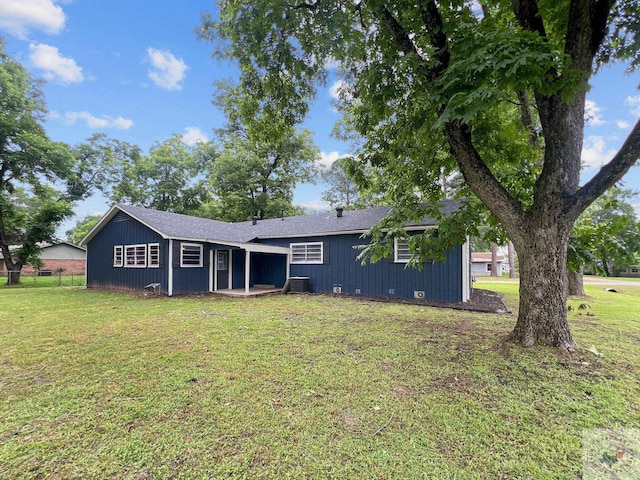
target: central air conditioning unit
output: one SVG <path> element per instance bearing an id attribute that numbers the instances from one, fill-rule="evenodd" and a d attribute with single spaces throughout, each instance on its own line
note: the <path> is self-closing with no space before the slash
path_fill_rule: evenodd
<path id="1" fill-rule="evenodd" d="M 333 292 L 334 294 L 338 294 L 342 293 L 342 289 L 340 285 L 334 285 L 333 288 Z"/>
<path id="2" fill-rule="evenodd" d="M 414 299 L 419 299 L 421 300 L 425 298 L 425 292 L 423 291 L 414 291 Z"/>

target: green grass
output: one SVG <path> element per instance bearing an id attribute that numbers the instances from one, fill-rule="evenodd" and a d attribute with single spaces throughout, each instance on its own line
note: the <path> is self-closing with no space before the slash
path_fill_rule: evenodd
<path id="1" fill-rule="evenodd" d="M 639 287 L 621 288 L 618 295 L 589 289 L 588 310 L 571 310 L 572 327 L 579 344 L 594 349 L 566 357 L 546 348 L 522 349 L 501 340 L 514 324 L 515 315 L 493 315 L 320 296 L 297 295 L 236 299 L 214 296 L 163 298 L 71 288 L 7 288 L 0 292 L 3 313 L 0 322 L 0 478 L 102 479 L 197 478 L 478 478 L 577 478 L 581 471 L 581 437 L 586 428 L 638 427 L 640 416 Z M 495 285 L 512 301 L 516 285 Z"/>
<path id="2" fill-rule="evenodd" d="M 61 275 L 60 277 L 55 273 L 51 276 L 21 275 L 20 283 L 16 285 L 7 285 L 7 280 L 6 276 L 0 276 L 0 289 L 6 288 L 11 289 L 49 287 L 60 286 L 64 287 L 71 286 L 85 286 L 85 275 Z"/>

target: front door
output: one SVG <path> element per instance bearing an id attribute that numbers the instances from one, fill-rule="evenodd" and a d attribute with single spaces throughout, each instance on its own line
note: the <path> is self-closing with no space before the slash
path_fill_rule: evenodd
<path id="1" fill-rule="evenodd" d="M 215 269 L 217 277 L 217 289 L 225 289 L 229 288 L 229 250 L 216 250 Z"/>

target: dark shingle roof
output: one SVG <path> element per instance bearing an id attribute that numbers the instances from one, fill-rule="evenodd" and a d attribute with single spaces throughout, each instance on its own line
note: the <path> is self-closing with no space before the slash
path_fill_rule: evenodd
<path id="1" fill-rule="evenodd" d="M 294 237 L 353 232 L 364 232 L 376 225 L 390 212 L 391 207 L 377 207 L 359 210 L 345 210 L 342 217 L 338 217 L 335 212 L 261 220 L 255 225 L 250 222 L 231 223 L 121 204 L 116 204 L 97 226 L 81 242 L 85 245 L 102 226 L 109 219 L 119 210 L 128 214 L 167 238 L 188 239 L 227 243 L 247 243 L 257 239 L 264 239 L 282 237 Z M 459 201 L 442 201 L 441 210 L 446 215 L 459 208 Z M 407 224 L 407 227 L 436 226 L 436 219 L 426 217 L 420 222 Z"/>

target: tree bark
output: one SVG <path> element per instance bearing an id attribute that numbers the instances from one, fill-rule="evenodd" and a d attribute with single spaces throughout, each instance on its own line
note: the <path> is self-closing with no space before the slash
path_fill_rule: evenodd
<path id="1" fill-rule="evenodd" d="M 579 271 L 575 272 L 570 269 L 567 269 L 567 279 L 568 295 L 575 296 L 585 296 L 583 277 L 583 267 L 581 266 Z"/>
<path id="2" fill-rule="evenodd" d="M 574 351 L 576 345 L 572 337 L 567 320 L 566 299 L 566 266 L 567 248 L 570 228 L 537 226 L 529 231 L 529 235 L 523 236 L 515 243 L 520 265 L 520 300 L 518 318 L 515 327 L 507 339 L 528 347 L 539 344 L 556 347 L 569 351 Z"/>
<path id="3" fill-rule="evenodd" d="M 21 271 L 19 270 L 9 270 L 7 273 L 7 285 L 17 285 L 20 283 Z"/>

